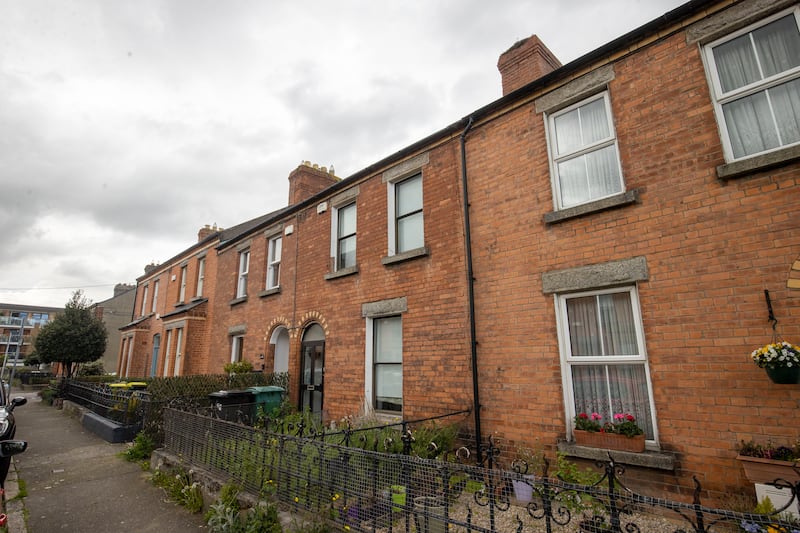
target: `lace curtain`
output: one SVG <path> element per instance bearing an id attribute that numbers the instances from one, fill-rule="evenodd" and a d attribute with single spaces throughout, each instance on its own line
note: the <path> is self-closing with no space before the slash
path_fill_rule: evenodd
<path id="1" fill-rule="evenodd" d="M 591 102 L 556 117 L 554 122 L 557 159 L 586 150 L 590 150 L 579 155 L 562 160 L 557 163 L 562 206 L 566 207 L 621 192 L 621 183 L 615 145 L 605 145 L 603 141 L 614 141 L 604 98 L 598 98 Z"/>
<path id="2" fill-rule="evenodd" d="M 722 105 L 723 113 L 734 157 L 738 158 L 795 143 L 800 141 L 800 80 L 793 80 L 769 87 Z M 779 19 L 765 26 L 713 48 L 714 61 L 723 93 L 736 91 L 789 71 L 800 66 L 800 34 L 794 14 Z"/>
<path id="3" fill-rule="evenodd" d="M 623 363 L 595 364 L 571 364 L 575 413 L 599 413 L 604 421 L 613 421 L 614 413 L 629 413 L 634 416 L 648 439 L 653 439 L 654 435 L 644 360 Z M 571 356 L 600 358 L 627 355 L 637 355 L 641 353 L 638 344 L 630 293 L 622 292 L 569 299 L 567 303 Z"/>

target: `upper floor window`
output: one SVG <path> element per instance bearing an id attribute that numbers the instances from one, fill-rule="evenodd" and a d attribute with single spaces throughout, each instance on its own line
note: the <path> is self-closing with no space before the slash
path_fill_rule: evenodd
<path id="1" fill-rule="evenodd" d="M 339 270 L 347 268 L 355 267 L 356 263 L 356 203 L 354 202 L 334 210 L 335 217 L 336 231 L 335 270 Z"/>
<path id="2" fill-rule="evenodd" d="M 184 302 L 186 294 L 187 272 L 187 266 L 183 265 L 180 270 L 180 275 L 179 298 L 179 302 Z"/>
<path id="3" fill-rule="evenodd" d="M 562 295 L 558 297 L 558 319 L 562 359 L 562 374 L 568 401 L 566 407 L 569 420 L 579 413 L 599 413 L 604 421 L 613 421 L 615 414 L 628 413 L 633 415 L 649 440 L 656 440 L 655 423 L 650 382 L 637 294 L 634 287 Z"/>
<path id="4" fill-rule="evenodd" d="M 142 296 L 141 309 L 140 316 L 145 316 L 147 312 L 147 301 L 149 290 L 149 285 L 145 285 L 143 289 Z"/>
<path id="5" fill-rule="evenodd" d="M 556 112 L 548 117 L 549 145 L 557 209 L 568 208 L 621 193 L 624 189 L 616 139 L 613 125 L 608 92 L 602 92 L 578 103 Z"/>
<path id="6" fill-rule="evenodd" d="M 239 265 L 237 283 L 236 298 L 247 296 L 247 281 L 249 270 L 250 250 L 244 250 L 239 253 Z"/>
<path id="7" fill-rule="evenodd" d="M 203 257 L 198 259 L 197 282 L 196 297 L 200 298 L 203 294 L 203 289 L 205 273 L 205 269 L 206 261 L 205 257 Z"/>
<path id="8" fill-rule="evenodd" d="M 30 323 L 34 326 L 40 325 L 39 326 L 47 324 L 49 320 L 49 315 L 46 313 L 32 313 L 30 319 Z"/>
<path id="9" fill-rule="evenodd" d="M 282 236 L 278 235 L 269 239 L 268 243 L 266 288 L 271 289 L 278 288 L 280 284 L 280 267 L 282 251 Z"/>
<path id="10" fill-rule="evenodd" d="M 390 246 L 389 255 L 393 255 L 424 247 L 423 197 L 422 174 L 419 173 L 400 181 L 390 182 L 389 187 Z"/>
<path id="11" fill-rule="evenodd" d="M 155 280 L 153 286 L 153 294 L 151 311 L 154 313 L 157 311 L 157 304 L 159 289 L 159 280 Z"/>
<path id="12" fill-rule="evenodd" d="M 704 49 L 707 67 L 710 75 L 716 114 L 719 122 L 726 159 L 735 160 L 800 143 L 800 32 L 798 28 L 798 8 L 787 12 L 785 11 L 709 44 Z"/>

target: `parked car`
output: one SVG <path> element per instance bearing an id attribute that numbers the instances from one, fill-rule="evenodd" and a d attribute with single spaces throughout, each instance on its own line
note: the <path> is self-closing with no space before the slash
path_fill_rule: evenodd
<path id="1" fill-rule="evenodd" d="M 4 487 L 5 480 L 9 469 L 12 455 L 20 453 L 26 449 L 27 443 L 23 441 L 13 441 L 16 431 L 16 424 L 13 414 L 13 410 L 17 407 L 27 403 L 27 399 L 23 397 L 16 397 L 9 400 L 8 387 L 4 383 L 0 390 L 0 487 Z"/>

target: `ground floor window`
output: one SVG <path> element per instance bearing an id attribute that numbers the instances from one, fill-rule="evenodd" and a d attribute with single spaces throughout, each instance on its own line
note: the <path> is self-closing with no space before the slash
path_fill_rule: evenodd
<path id="1" fill-rule="evenodd" d="M 373 333 L 373 371 L 374 393 L 374 406 L 375 410 L 392 411 L 402 411 L 403 399 L 402 334 L 402 321 L 400 316 L 378 318 L 372 319 Z"/>
<path id="2" fill-rule="evenodd" d="M 231 336 L 231 355 L 230 362 L 234 363 L 238 362 L 242 360 L 243 353 L 244 337 L 243 335 Z"/>
<path id="3" fill-rule="evenodd" d="M 558 296 L 558 317 L 566 407 L 569 420 L 579 413 L 599 413 L 604 421 L 612 421 L 616 413 L 628 413 L 633 415 L 649 440 L 657 440 L 656 428 L 649 373 L 644 345 L 644 337 L 636 287 L 626 287 Z"/>

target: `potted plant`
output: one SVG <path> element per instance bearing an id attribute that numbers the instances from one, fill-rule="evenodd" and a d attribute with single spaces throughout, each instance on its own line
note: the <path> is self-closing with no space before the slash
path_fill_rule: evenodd
<path id="1" fill-rule="evenodd" d="M 511 466 L 516 473 L 521 474 L 523 479 L 512 479 L 512 484 L 516 500 L 521 503 L 526 503 L 532 500 L 533 492 L 532 481 L 537 474 L 543 475 L 543 467 L 545 463 L 544 452 L 540 449 L 534 449 L 523 447 L 518 447 L 516 453 L 516 457 Z"/>
<path id="2" fill-rule="evenodd" d="M 596 412 L 590 414 L 580 413 L 574 417 L 575 428 L 574 433 L 576 444 L 585 446 L 623 451 L 640 452 L 644 451 L 645 445 L 645 437 L 644 432 L 637 424 L 634 416 L 629 413 L 617 413 L 613 415 L 613 422 L 602 422 L 602 416 Z"/>
<path id="3" fill-rule="evenodd" d="M 764 369 L 771 380 L 777 384 L 796 384 L 800 383 L 800 347 L 784 341 L 768 344 L 751 352 L 751 357 L 757 366 Z"/>
<path id="4" fill-rule="evenodd" d="M 765 444 L 758 443 L 752 440 L 748 441 L 742 441 L 738 447 L 737 459 L 742 463 L 747 479 L 753 483 L 771 483 L 778 479 L 782 479 L 794 483 L 800 482 L 800 438 L 791 446 L 776 446 L 770 440 Z"/>

